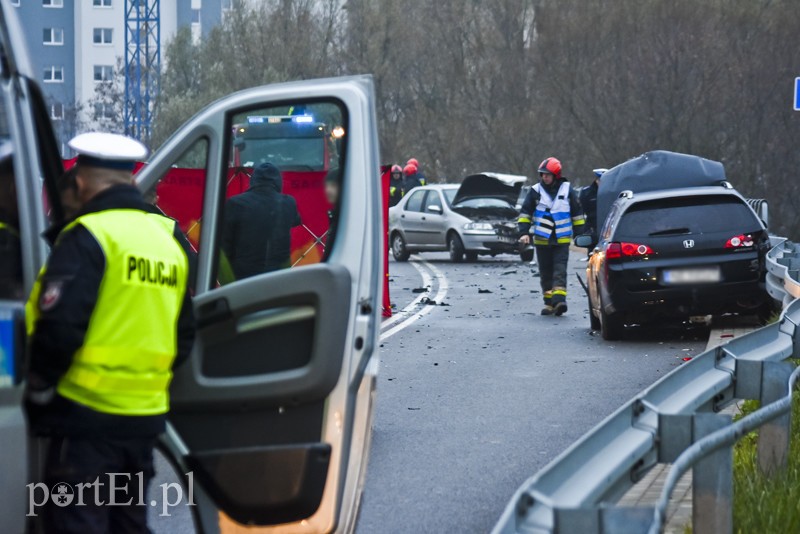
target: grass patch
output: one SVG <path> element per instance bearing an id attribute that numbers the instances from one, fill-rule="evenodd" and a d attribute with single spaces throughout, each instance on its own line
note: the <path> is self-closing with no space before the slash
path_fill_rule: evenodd
<path id="1" fill-rule="evenodd" d="M 743 437 L 734 448 L 734 466 L 733 470 L 734 494 L 733 524 L 735 533 L 774 533 L 779 534 L 800 532 L 800 392 L 795 391 L 793 403 L 791 445 L 787 469 L 768 479 L 760 473 L 757 463 L 757 436 L 755 432 Z M 759 405 L 758 401 L 746 401 L 741 408 L 744 416 L 758 409 Z"/>
<path id="2" fill-rule="evenodd" d="M 793 397 L 791 443 L 787 469 L 770 478 L 761 475 L 757 462 L 757 432 L 753 432 L 743 437 L 734 445 L 733 460 L 733 531 L 738 534 L 775 534 L 800 533 L 800 390 L 795 390 Z M 760 405 L 758 401 L 748 400 L 740 405 L 741 413 L 733 419 L 737 420 L 759 409 Z M 684 527 L 684 534 L 692 534 L 692 527 L 690 523 Z M 790 360 L 796 365 L 800 365 L 800 360 Z"/>

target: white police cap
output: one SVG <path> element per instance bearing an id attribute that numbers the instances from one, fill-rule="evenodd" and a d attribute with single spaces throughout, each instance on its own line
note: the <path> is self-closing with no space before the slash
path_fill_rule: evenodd
<path id="1" fill-rule="evenodd" d="M 86 165 L 116 169 L 132 169 L 135 162 L 142 161 L 147 157 L 148 151 L 144 145 L 135 139 L 122 135 L 98 132 L 92 132 L 79 135 L 70 140 L 68 144 L 78 155 L 78 163 Z"/>

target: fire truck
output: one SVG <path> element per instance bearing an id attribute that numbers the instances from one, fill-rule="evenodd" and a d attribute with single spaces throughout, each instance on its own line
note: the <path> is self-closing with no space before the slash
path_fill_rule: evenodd
<path id="1" fill-rule="evenodd" d="M 302 222 L 301 226 L 294 228 L 291 233 L 292 267 L 320 262 L 324 252 L 329 224 L 328 212 L 331 208 L 324 195 L 324 180 L 332 161 L 337 161 L 344 130 L 339 126 L 331 126 L 315 119 L 313 115 L 302 113 L 282 115 L 249 115 L 245 122 L 234 124 L 231 134 L 231 145 L 226 197 L 230 198 L 247 190 L 253 169 L 264 162 L 274 163 L 281 171 L 283 178 L 283 193 L 295 197 Z M 200 209 L 205 183 L 205 168 L 174 168 L 157 188 L 157 203 L 164 212 L 177 220 L 192 242 L 196 245 L 201 224 Z"/>

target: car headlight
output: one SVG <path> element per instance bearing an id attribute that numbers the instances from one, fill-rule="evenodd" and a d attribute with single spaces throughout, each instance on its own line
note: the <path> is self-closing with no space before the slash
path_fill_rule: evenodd
<path id="1" fill-rule="evenodd" d="M 464 230 L 473 230 L 490 231 L 494 229 L 492 223 L 478 222 L 470 222 L 472 223 L 467 223 L 463 225 Z"/>

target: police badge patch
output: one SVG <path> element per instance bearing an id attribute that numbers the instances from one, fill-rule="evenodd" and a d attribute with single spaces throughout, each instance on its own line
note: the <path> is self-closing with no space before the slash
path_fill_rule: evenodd
<path id="1" fill-rule="evenodd" d="M 48 281 L 46 284 L 39 300 L 39 309 L 42 311 L 48 311 L 54 308 L 60 300 L 63 287 L 63 281 Z"/>

